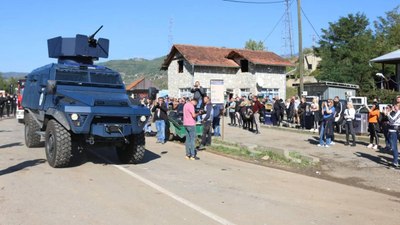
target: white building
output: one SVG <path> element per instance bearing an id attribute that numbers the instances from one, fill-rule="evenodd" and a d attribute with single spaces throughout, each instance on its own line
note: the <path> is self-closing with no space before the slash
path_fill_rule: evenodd
<path id="1" fill-rule="evenodd" d="M 294 66 L 290 62 L 274 53 L 265 51 L 253 51 L 249 50 L 185 45 L 174 45 L 164 62 L 161 68 L 168 71 L 168 88 L 170 96 L 175 97 L 191 96 L 190 90 L 195 81 L 199 81 L 202 87 L 205 88 L 208 94 L 210 93 L 210 80 L 217 79 L 224 81 L 225 91 L 232 96 L 237 96 L 255 94 L 273 97 L 278 96 L 284 100 L 286 97 L 286 66 Z"/>

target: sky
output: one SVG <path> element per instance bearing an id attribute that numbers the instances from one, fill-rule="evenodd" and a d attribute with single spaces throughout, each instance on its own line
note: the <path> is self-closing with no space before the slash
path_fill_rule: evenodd
<path id="1" fill-rule="evenodd" d="M 29 72 L 36 68 L 57 61 L 48 57 L 47 39 L 59 36 L 66 37 L 73 37 L 77 34 L 90 35 L 102 25 L 103 29 L 95 36 L 110 39 L 109 59 L 100 59 L 100 62 L 109 60 L 137 58 L 154 59 L 168 54 L 172 44 L 185 44 L 233 48 L 243 48 L 247 40 L 263 41 L 268 51 L 281 55 L 290 53 L 288 37 L 289 31 L 284 15 L 286 7 L 284 1 L 278 0 L 248 0 L 254 2 L 263 2 L 268 4 L 235 3 L 222 0 L 117 0 L 108 1 L 104 0 L 74 0 L 62 1 L 28 0 L 2 0 L 0 4 L 0 72 Z M 369 20 L 371 24 L 379 17 L 387 18 L 385 13 L 391 11 L 400 4 L 399 0 L 301 0 L 303 48 L 309 48 L 317 44 L 322 29 L 329 29 L 329 23 L 334 23 L 350 14 L 363 13 Z M 297 0 L 289 0 L 292 29 L 292 40 L 294 53 L 298 53 L 298 33 Z"/>

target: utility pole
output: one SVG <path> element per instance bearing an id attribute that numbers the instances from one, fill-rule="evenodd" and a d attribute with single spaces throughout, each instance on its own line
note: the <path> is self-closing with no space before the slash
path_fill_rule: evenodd
<path id="1" fill-rule="evenodd" d="M 302 32 L 301 13 L 301 0 L 297 0 L 297 6 L 298 22 L 298 26 L 299 50 L 299 67 L 300 83 L 300 94 L 301 96 L 304 90 L 303 78 L 304 70 L 304 58 L 302 46 Z"/>

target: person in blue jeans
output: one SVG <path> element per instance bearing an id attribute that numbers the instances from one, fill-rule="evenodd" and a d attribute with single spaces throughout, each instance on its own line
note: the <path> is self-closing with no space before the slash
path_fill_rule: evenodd
<path id="1" fill-rule="evenodd" d="M 196 99 L 192 99 L 192 100 L 188 102 L 184 105 L 183 112 L 183 124 L 187 132 L 186 137 L 185 144 L 186 154 L 186 158 L 192 160 L 199 160 L 195 146 L 196 132 L 196 121 L 195 119 L 199 114 L 195 112 L 195 105 L 197 104 L 197 100 Z"/>
<path id="2" fill-rule="evenodd" d="M 215 106 L 214 104 L 213 111 L 214 111 L 212 125 L 214 131 L 213 135 L 216 136 L 221 136 L 220 127 L 220 122 L 223 106 L 216 104 Z"/>
<path id="3" fill-rule="evenodd" d="M 393 155 L 393 166 L 397 168 L 399 166 L 398 161 L 398 149 L 397 145 L 398 139 L 398 133 L 400 126 L 400 113 L 399 109 L 397 105 L 395 105 L 391 108 L 387 107 L 385 110 L 385 114 L 386 114 L 389 120 L 389 129 L 388 127 L 390 145 L 392 149 Z"/>
<path id="4" fill-rule="evenodd" d="M 335 112 L 335 108 L 333 104 L 333 100 L 332 99 L 328 99 L 328 101 L 322 103 L 322 111 L 323 119 L 321 123 L 320 130 L 320 137 L 318 146 L 321 147 L 329 147 L 331 144 L 331 139 L 333 135 L 333 124 Z M 325 144 L 324 142 L 325 139 Z"/>
<path id="5" fill-rule="evenodd" d="M 164 144 L 165 142 L 165 121 L 167 121 L 168 120 L 167 111 L 168 110 L 164 101 L 164 98 L 160 97 L 159 96 L 157 103 L 155 103 L 154 108 L 153 106 L 152 112 L 154 112 L 154 121 L 156 126 L 157 132 L 157 143 L 161 143 Z"/>

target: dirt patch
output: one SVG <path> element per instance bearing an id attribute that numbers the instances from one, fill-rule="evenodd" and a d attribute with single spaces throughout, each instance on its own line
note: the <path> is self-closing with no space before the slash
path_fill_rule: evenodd
<path id="1" fill-rule="evenodd" d="M 337 162 L 333 160 L 321 160 L 319 164 L 315 165 L 311 165 L 306 167 L 302 166 L 297 167 L 292 165 L 288 165 L 266 160 L 258 160 L 252 159 L 226 154 L 212 150 L 210 147 L 207 152 L 238 160 L 245 162 L 263 166 L 271 168 L 283 170 L 289 172 L 300 174 L 307 176 L 330 181 L 346 185 L 364 189 L 385 194 L 396 197 L 400 198 L 400 192 L 395 190 L 387 190 L 380 188 L 364 184 L 365 180 L 359 177 L 348 177 L 344 178 L 336 177 L 329 174 L 333 173 L 333 168 L 340 167 L 345 168 L 351 173 L 354 169 L 361 170 L 362 168 L 353 167 L 349 168 L 348 165 L 349 164 Z"/>

